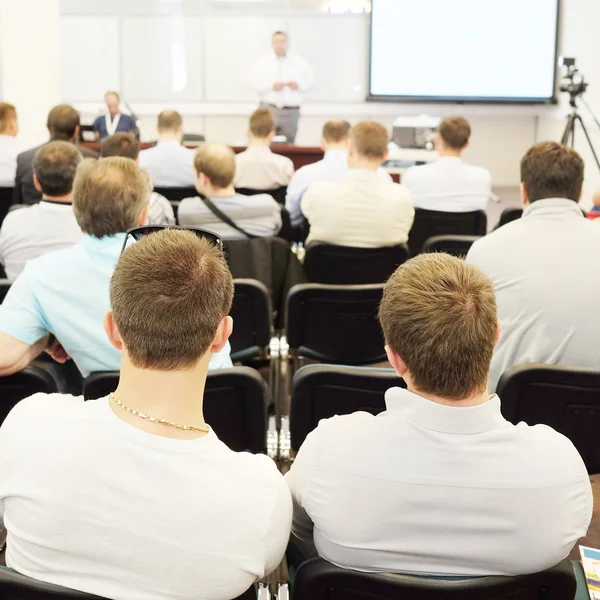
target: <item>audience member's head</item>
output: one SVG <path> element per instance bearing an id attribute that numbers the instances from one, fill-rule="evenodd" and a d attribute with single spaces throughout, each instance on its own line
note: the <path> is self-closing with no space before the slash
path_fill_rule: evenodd
<path id="1" fill-rule="evenodd" d="M 79 164 L 82 160 L 82 155 L 74 144 L 63 141 L 51 141 L 40 148 L 36 153 L 33 160 L 33 170 L 34 184 L 37 190 L 42 192 L 43 198 L 62 199 L 70 202 L 74 179 Z"/>
<path id="2" fill-rule="evenodd" d="M 120 111 L 120 98 L 119 94 L 115 91 L 107 91 L 104 97 L 108 112 L 113 119 Z"/>
<path id="3" fill-rule="evenodd" d="M 337 149 L 342 149 L 347 150 L 348 148 L 351 125 L 348 121 L 342 120 L 330 120 L 323 125 L 321 144 L 321 148 L 325 151 Z"/>
<path id="4" fill-rule="evenodd" d="M 435 138 L 435 146 L 437 151 L 440 156 L 460 156 L 462 152 L 468 145 L 471 133 L 471 129 L 467 120 L 462 117 L 455 116 L 445 118 L 438 127 Z"/>
<path id="5" fill-rule="evenodd" d="M 231 148 L 221 144 L 211 143 L 200 146 L 195 153 L 194 161 L 194 165 L 196 173 L 196 189 L 202 194 L 209 197 L 216 195 L 232 195 L 235 193 L 233 187 L 233 181 L 235 173 L 235 154 Z"/>
<path id="6" fill-rule="evenodd" d="M 600 190 L 597 190 L 594 194 L 593 198 L 593 202 L 594 206 L 599 207 L 600 205 Z"/>
<path id="7" fill-rule="evenodd" d="M 0 102 L 0 135 L 4 135 L 13 137 L 18 134 L 18 124 L 16 108 L 11 104 L 3 102 Z"/>
<path id="8" fill-rule="evenodd" d="M 118 132 L 104 139 L 101 146 L 101 157 L 103 158 L 115 156 L 125 157 L 137 161 L 140 150 L 140 145 L 136 136 L 130 132 Z"/>
<path id="9" fill-rule="evenodd" d="M 183 135 L 183 120 L 179 112 L 169 109 L 161 112 L 158 117 L 157 127 L 160 138 L 172 138 L 180 140 Z"/>
<path id="10" fill-rule="evenodd" d="M 532 146 L 526 153 L 521 161 L 521 191 L 523 203 L 528 204 L 542 199 L 555 198 L 563 198 L 579 202 L 581 196 L 584 173 L 584 162 L 575 150 L 567 146 L 554 142 L 541 142 Z"/>
<path id="11" fill-rule="evenodd" d="M 77 170 L 73 186 L 73 206 L 77 222 L 84 233 L 97 238 L 119 234 L 146 222 L 149 199 L 151 195 L 151 187 L 148 175 L 129 158 L 117 157 L 109 157 L 98 161 L 84 160 Z"/>
<path id="12" fill-rule="evenodd" d="M 254 111 L 250 117 L 249 122 L 249 129 L 248 133 L 251 145 L 254 144 L 270 145 L 271 141 L 275 134 L 275 124 L 273 116 L 270 110 L 261 108 Z"/>
<path id="13" fill-rule="evenodd" d="M 117 349 L 123 349 L 122 365 L 146 370 L 161 371 L 192 371 L 199 367 L 206 373 L 211 354 L 222 350 L 232 330 L 232 322 L 229 315 L 233 296 L 233 280 L 221 250 L 211 242 L 201 238 L 189 231 L 174 229 L 165 229 L 143 238 L 131 246 L 122 254 L 111 280 L 110 289 L 111 312 L 105 318 L 105 328 L 111 342 Z"/>
<path id="14" fill-rule="evenodd" d="M 72 106 L 65 104 L 54 106 L 50 111 L 47 120 L 47 126 L 52 140 L 60 140 L 72 142 L 76 142 L 79 134 L 80 119 L 80 115 Z"/>
<path id="15" fill-rule="evenodd" d="M 398 374 L 405 379 L 409 389 L 423 396 L 448 402 L 472 399 L 486 392 L 488 373 L 494 348 L 499 334 L 495 295 L 491 281 L 475 267 L 449 255 L 432 253 L 421 255 L 400 266 L 386 283 L 379 311 L 379 318 L 384 334 L 388 358 Z"/>
<path id="16" fill-rule="evenodd" d="M 272 39 L 272 47 L 275 53 L 278 57 L 282 57 L 286 56 L 288 48 L 288 38 L 286 33 L 282 31 L 278 31 L 273 34 Z"/>
<path id="17" fill-rule="evenodd" d="M 350 129 L 349 154 L 349 164 L 350 168 L 356 168 L 372 170 L 376 170 L 385 160 L 388 154 L 388 145 L 389 137 L 387 129 L 381 124 L 375 121 L 361 121 Z"/>

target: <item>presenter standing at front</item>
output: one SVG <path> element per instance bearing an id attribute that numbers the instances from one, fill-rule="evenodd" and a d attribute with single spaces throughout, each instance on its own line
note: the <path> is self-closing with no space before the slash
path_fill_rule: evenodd
<path id="1" fill-rule="evenodd" d="M 249 85 L 260 95 L 261 106 L 268 108 L 273 112 L 277 135 L 284 135 L 289 143 L 294 143 L 296 136 L 302 100 L 302 92 L 306 92 L 313 86 L 314 80 L 313 70 L 301 56 L 288 51 L 288 38 L 285 32 L 278 31 L 272 35 L 272 45 L 273 51 L 257 60 L 250 70 L 248 78 Z"/>

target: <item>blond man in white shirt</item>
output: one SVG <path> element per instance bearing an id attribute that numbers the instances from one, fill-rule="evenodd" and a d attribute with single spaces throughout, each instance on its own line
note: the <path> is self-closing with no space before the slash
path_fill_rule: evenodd
<path id="1" fill-rule="evenodd" d="M 384 126 L 374 121 L 363 121 L 351 128 L 348 155 L 349 170 L 342 180 L 334 182 L 319 182 L 311 185 L 303 196 L 301 202 L 301 211 L 310 223 L 310 233 L 306 242 L 318 241 L 345 246 L 368 248 L 390 246 L 406 242 L 414 219 L 414 210 L 410 192 L 402 185 L 382 180 L 379 170 L 388 153 L 388 132 Z"/>
<path id="2" fill-rule="evenodd" d="M 288 185 L 294 172 L 293 162 L 287 157 L 272 152 L 270 148 L 275 132 L 275 127 L 273 115 L 268 109 L 258 109 L 250 115 L 248 136 L 249 142 L 247 150 L 236 155 L 236 169 L 234 181 L 235 188 L 243 188 L 263 190 L 273 190 Z"/>
<path id="3" fill-rule="evenodd" d="M 424 254 L 400 266 L 386 284 L 379 313 L 389 361 L 408 389 L 392 388 L 385 395 L 387 410 L 377 416 L 362 411 L 321 421 L 304 442 L 286 478 L 294 501 L 293 539 L 306 556 L 316 551 L 333 564 L 361 571 L 473 576 L 526 574 L 541 571 L 563 560 L 589 526 L 594 501 L 586 468 L 572 442 L 546 425 L 512 424 L 503 419 L 499 397 L 487 394 L 487 375 L 495 343 L 500 332 L 492 283 L 478 269 L 446 254 Z"/>
<path id="4" fill-rule="evenodd" d="M 16 108 L 11 104 L 0 101 L 0 187 L 13 187 L 15 183 L 15 177 L 17 165 L 17 156 L 23 149 L 17 137 L 18 131 L 18 124 Z"/>
<path id="5" fill-rule="evenodd" d="M 251 88 L 259 94 L 261 104 L 270 109 L 273 113 L 275 118 L 277 133 L 286 136 L 288 143 L 294 144 L 296 137 L 301 105 L 303 100 L 302 93 L 311 89 L 314 84 L 314 76 L 312 68 L 303 58 L 296 54 L 288 51 L 288 37 L 285 32 L 279 31 L 272 35 L 272 51 L 255 62 L 248 75 L 248 82 Z"/>
<path id="6" fill-rule="evenodd" d="M 490 172 L 484 168 L 467 164 L 462 159 L 462 154 L 468 146 L 471 130 L 469 123 L 463 117 L 447 117 L 439 126 L 435 136 L 435 146 L 439 159 L 429 164 L 410 168 L 402 177 L 402 182 L 411 192 L 415 208 L 447 212 L 467 212 L 486 209 L 488 201 L 492 194 Z"/>

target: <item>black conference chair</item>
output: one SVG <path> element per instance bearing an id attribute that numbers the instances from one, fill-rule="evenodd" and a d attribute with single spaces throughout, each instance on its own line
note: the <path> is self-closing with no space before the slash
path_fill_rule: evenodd
<path id="1" fill-rule="evenodd" d="M 0 279 L 0 304 L 1 304 L 6 296 L 7 295 L 12 283 L 13 282 L 7 279 Z M 0 269 L 2 268 L 0 264 Z"/>
<path id="2" fill-rule="evenodd" d="M 523 208 L 507 208 L 502 211 L 499 221 L 495 228 L 496 229 L 508 223 L 521 218 L 523 213 Z"/>
<path id="3" fill-rule="evenodd" d="M 292 395 L 289 421 L 290 441 L 292 450 L 297 452 L 308 434 L 317 427 L 319 421 L 337 415 L 349 414 L 358 411 L 365 411 L 375 415 L 385 410 L 384 394 L 390 387 L 407 387 L 403 380 L 397 376 L 393 369 L 322 365 L 305 365 L 295 373 L 292 383 Z"/>
<path id="4" fill-rule="evenodd" d="M 600 430 L 600 371 L 544 364 L 525 364 L 515 366 L 502 375 L 497 388 L 497 393 L 501 400 L 503 416 L 512 423 L 523 421 L 530 425 L 545 424 L 568 437 L 573 443 L 581 455 L 590 474 L 600 473 L 600 438 L 598 434 Z"/>
<path id="5" fill-rule="evenodd" d="M 13 200 L 14 187 L 0 187 L 0 225 L 1 225 L 8 212 Z"/>
<path id="6" fill-rule="evenodd" d="M 312 242 L 306 246 L 304 265 L 309 282 L 342 285 L 351 285 L 385 283 L 395 269 L 409 258 L 408 246 L 404 244 L 394 246 L 377 248 L 359 248 L 333 245 L 320 242 Z"/>
<path id="7" fill-rule="evenodd" d="M 204 414 L 206 421 L 214 430 L 221 441 L 234 451 L 249 451 L 253 453 L 262 453 L 266 451 L 267 409 L 269 398 L 266 383 L 257 371 L 248 367 L 234 367 L 234 368 L 212 371 L 208 374 L 204 395 Z M 117 388 L 120 372 L 114 371 L 91 373 L 84 381 L 83 392 L 86 401 L 104 397 Z"/>
<path id="8" fill-rule="evenodd" d="M 539 573 L 511 577 L 493 576 L 453 580 L 444 580 L 407 575 L 375 573 L 367 573 L 340 568 L 322 559 L 314 559 L 304 562 L 297 571 L 292 599 L 297 600 L 507 600 L 573 600 L 576 589 L 576 580 L 572 565 L 567 559 L 555 566 Z"/>
<path id="9" fill-rule="evenodd" d="M 199 196 L 199 194 L 195 187 L 155 187 L 153 191 L 163 196 L 170 201 L 180 201 L 186 198 Z"/>
<path id="10" fill-rule="evenodd" d="M 267 194 L 271 196 L 281 205 L 285 205 L 285 202 L 287 190 L 287 186 L 282 186 L 275 189 L 265 190 L 249 188 L 235 188 L 236 192 L 242 195 L 251 196 L 261 194 Z"/>
<path id="11" fill-rule="evenodd" d="M 459 258 L 464 258 L 467 254 L 472 244 L 483 236 L 451 235 L 434 236 L 426 240 L 422 250 L 423 253 L 434 252 L 442 252 L 450 254 Z"/>
<path id="12" fill-rule="evenodd" d="M 426 240 L 432 237 L 443 235 L 471 235 L 482 236 L 486 234 L 487 226 L 487 217 L 485 212 L 481 210 L 466 212 L 452 212 L 434 211 L 416 208 L 415 213 L 415 218 L 409 234 L 408 245 L 413 255 L 420 253 Z"/>
<path id="13" fill-rule="evenodd" d="M 49 372 L 36 365 L 29 365 L 22 370 L 9 376 L 0 377 L 0 425 L 12 409 L 19 401 L 36 393 L 58 393 L 58 388 L 57 383 Z"/>

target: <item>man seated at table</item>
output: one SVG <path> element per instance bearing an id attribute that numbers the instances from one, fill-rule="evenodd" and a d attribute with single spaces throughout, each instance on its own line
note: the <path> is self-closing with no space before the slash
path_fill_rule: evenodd
<path id="1" fill-rule="evenodd" d="M 16 108 L 11 104 L 0 101 L 0 187 L 14 187 L 17 162 L 17 156 L 23 149 L 20 141 L 17 137 L 19 129 Z"/>
<path id="2" fill-rule="evenodd" d="M 139 154 L 139 165 L 149 173 L 154 187 L 194 187 L 194 171 L 193 167 L 194 151 L 182 145 L 183 129 L 183 121 L 181 115 L 175 110 L 164 110 L 159 114 L 157 126 L 159 137 L 157 144 L 153 147 L 143 150 Z"/>
<path id="3" fill-rule="evenodd" d="M 410 194 L 403 185 L 383 181 L 378 170 L 387 157 L 388 132 L 384 126 L 374 121 L 363 121 L 351 128 L 348 155 L 349 170 L 342 180 L 334 182 L 320 182 L 312 184 L 301 199 L 302 212 L 310 223 L 310 234 L 306 242 L 318 241 L 345 246 L 368 248 L 390 246 L 406 242 L 414 219 L 414 210 Z"/>
<path id="4" fill-rule="evenodd" d="M 196 173 L 196 189 L 208 202 L 199 197 L 185 198 L 180 204 L 178 214 L 180 224 L 198 226 L 214 232 L 224 239 L 246 239 L 250 237 L 276 236 L 282 227 L 281 207 L 269 194 L 246 196 L 236 193 L 233 182 L 236 165 L 234 152 L 229 147 L 219 144 L 205 144 L 196 151 L 194 162 Z M 223 215 L 215 214 L 209 205 L 210 203 Z"/>
<path id="5" fill-rule="evenodd" d="M 250 117 L 248 134 L 249 138 L 249 144 L 247 150 L 236 155 L 236 169 L 234 181 L 234 187 L 262 190 L 272 190 L 282 187 L 287 186 L 294 172 L 294 166 L 291 159 L 271 151 L 270 146 L 275 133 L 275 125 L 273 116 L 271 111 L 267 109 L 257 109 Z"/>
<path id="6" fill-rule="evenodd" d="M 587 468 L 569 439 L 544 425 L 511 424 L 502 417 L 500 398 L 487 392 L 487 377 L 493 350 L 500 333 L 492 282 L 477 269 L 446 254 L 424 254 L 400 266 L 386 284 L 378 316 L 385 336 L 387 358 L 408 388 L 392 387 L 385 394 L 386 411 L 376 416 L 363 411 L 324 420 L 308 435 L 286 477 L 294 500 L 293 541 L 304 555 L 317 553 L 334 564 L 359 571 L 473 576 L 530 574 L 549 568 L 567 557 L 578 540 L 585 535 L 592 516 L 593 500 Z"/>
<path id="7" fill-rule="evenodd" d="M 471 130 L 469 123 L 463 117 L 448 117 L 441 122 L 435 136 L 435 147 L 439 158 L 430 164 L 409 168 L 402 178 L 402 182 L 411 191 L 415 208 L 447 212 L 468 212 L 478 210 L 485 210 L 492 193 L 490 172 L 484 168 L 467 164 L 462 159 L 463 152 L 468 147 Z"/>
<path id="8" fill-rule="evenodd" d="M 79 242 L 83 234 L 76 220 L 72 205 L 72 190 L 75 173 L 83 157 L 75 145 L 62 141 L 53 141 L 41 147 L 37 152 L 33 160 L 34 182 L 36 188 L 42 192 L 42 199 L 40 203 L 10 212 L 3 221 L 0 231 L 0 261 L 9 279 L 15 279 L 22 271 L 28 261 L 49 252 L 69 247 Z"/>
<path id="9" fill-rule="evenodd" d="M 30 577 L 107 598 L 206 598 L 230 600 L 275 569 L 282 559 L 289 538 L 292 508 L 289 490 L 272 460 L 266 456 L 232 452 L 218 438 L 203 414 L 203 392 L 211 357 L 223 349 L 232 330 L 231 309 L 234 283 L 220 248 L 190 232 L 167 229 L 138 240 L 122 254 L 110 282 L 110 310 L 103 319 L 107 340 L 121 356 L 119 386 L 113 395 L 85 403 L 81 397 L 39 393 L 20 402 L 0 427 L 0 514 L 8 531 L 6 566 Z"/>
<path id="10" fill-rule="evenodd" d="M 350 123 L 344 120 L 333 120 L 325 123 L 322 132 L 321 147 L 324 152 L 324 159 L 302 167 L 295 172 L 288 186 L 285 206 L 290 215 L 291 225 L 296 226 L 302 224 L 303 218 L 300 204 L 303 196 L 307 189 L 314 183 L 324 181 L 340 181 L 348 174 L 348 156 L 349 138 L 351 127 Z M 392 183 L 392 178 L 384 168 L 380 167 L 377 172 L 382 181 Z"/>
<path id="11" fill-rule="evenodd" d="M 105 94 L 106 114 L 100 116 L 96 118 L 93 124 L 93 129 L 96 134 L 97 139 L 103 140 L 105 138 L 118 132 L 131 132 L 138 137 L 139 133 L 135 121 L 132 116 L 126 114 L 122 114 L 120 110 L 120 95 L 115 91 L 110 91 Z"/>
<path id="12" fill-rule="evenodd" d="M 120 254 L 127 230 L 146 223 L 150 190 L 147 174 L 128 158 L 111 157 L 95 161 L 84 161 L 79 167 L 73 184 L 73 206 L 76 219 L 84 235 L 80 242 L 70 248 L 53 252 L 29 261 L 10 289 L 0 308 L 0 375 L 7 375 L 21 370 L 46 349 L 55 360 L 62 363 L 70 356 L 84 377 L 95 371 L 119 370 L 120 352 L 108 342 L 102 328 L 102 319 L 109 306 L 109 282 Z M 222 351 L 212 356 L 210 369 L 232 367 L 228 342 Z"/>

